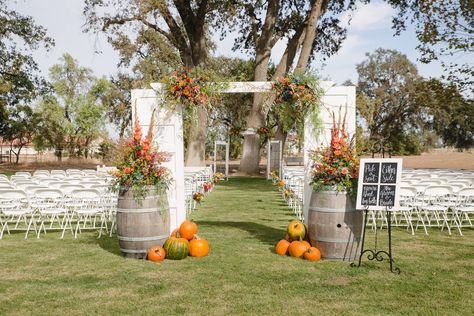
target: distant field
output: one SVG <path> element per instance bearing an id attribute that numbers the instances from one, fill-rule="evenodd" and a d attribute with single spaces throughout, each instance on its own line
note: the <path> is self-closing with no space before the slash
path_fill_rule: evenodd
<path id="1" fill-rule="evenodd" d="M 474 170 L 474 151 L 466 152 L 460 152 L 452 150 L 436 150 L 431 152 L 422 154 L 418 156 L 402 156 L 404 168 L 453 169 L 457 169 Z M 17 171 L 33 171 L 39 169 L 67 169 L 71 168 L 90 169 L 95 169 L 97 165 L 103 164 L 97 160 L 71 160 L 60 162 L 39 162 L 24 164 L 0 164 L 0 173 L 11 173 Z M 230 173 L 234 175 L 238 175 L 239 160 L 232 160 L 229 164 Z M 260 164 L 261 174 L 264 175 L 266 170 L 266 159 L 262 157 Z M 206 165 L 211 165 L 214 161 L 208 160 Z"/>

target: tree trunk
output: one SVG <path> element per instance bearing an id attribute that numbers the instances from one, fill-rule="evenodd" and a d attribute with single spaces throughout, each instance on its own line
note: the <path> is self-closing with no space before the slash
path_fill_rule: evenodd
<path id="1" fill-rule="evenodd" d="M 256 48 L 255 70 L 254 81 L 266 81 L 267 77 L 269 62 L 271 54 L 273 36 L 274 34 L 274 27 L 278 19 L 279 5 L 279 1 L 269 1 L 264 25 L 261 34 L 258 38 L 255 38 Z M 259 174 L 260 151 L 260 138 L 258 134 L 246 135 L 244 139 L 242 158 L 240 164 L 239 170 L 243 173 L 248 174 Z M 251 112 L 247 118 L 247 128 L 252 128 L 256 130 L 264 125 L 265 119 L 265 115 L 263 109 L 264 98 L 262 94 L 255 93 Z"/>
<path id="2" fill-rule="evenodd" d="M 187 151 L 186 156 L 186 166 L 205 166 L 205 147 L 207 132 L 207 110 L 203 107 L 198 107 L 196 113 L 196 118 L 191 119 L 197 122 L 192 122 L 190 126 L 190 133 Z"/>
<path id="3" fill-rule="evenodd" d="M 283 131 L 281 124 L 277 126 L 277 131 L 276 131 L 274 139 L 282 142 L 282 151 L 284 151 L 286 140 L 288 133 Z"/>
<path id="4" fill-rule="evenodd" d="M 317 22 L 322 12 L 322 7 L 324 0 L 318 0 L 313 3 L 305 28 L 304 40 L 302 46 L 300 54 L 296 68 L 299 69 L 306 69 L 308 64 L 311 53 L 316 35 Z"/>

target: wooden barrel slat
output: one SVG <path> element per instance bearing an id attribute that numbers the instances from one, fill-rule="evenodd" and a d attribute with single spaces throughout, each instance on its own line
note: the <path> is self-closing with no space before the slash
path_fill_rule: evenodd
<path id="1" fill-rule="evenodd" d="M 321 252 L 322 258 L 350 261 L 355 260 L 360 251 L 362 230 L 362 212 L 355 210 L 354 202 L 347 193 L 343 192 L 329 191 L 313 192 L 312 193 L 308 214 L 308 230 L 311 243 L 317 247 Z"/>
<path id="2" fill-rule="evenodd" d="M 129 191 L 119 195 L 116 219 L 117 225 L 117 233 L 121 252 L 123 256 L 130 258 L 136 258 L 141 259 L 146 257 L 147 249 L 153 246 L 160 245 L 162 246 L 170 234 L 169 227 L 169 210 L 167 200 L 165 193 L 161 194 L 157 194 L 152 188 L 142 200 L 134 200 L 133 192 Z"/>

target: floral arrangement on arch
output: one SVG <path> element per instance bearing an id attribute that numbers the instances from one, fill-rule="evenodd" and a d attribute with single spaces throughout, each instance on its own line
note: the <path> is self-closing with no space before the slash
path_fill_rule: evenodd
<path id="1" fill-rule="evenodd" d="M 272 85 L 272 90 L 276 93 L 275 104 L 275 111 L 277 115 L 284 124 L 283 128 L 287 131 L 291 129 L 297 124 L 303 124 L 306 117 L 310 112 L 312 116 L 313 125 L 317 127 L 321 125 L 318 113 L 319 102 L 322 95 L 322 90 L 319 85 L 319 80 L 314 75 L 301 72 L 296 72 L 279 78 Z"/>
<path id="2" fill-rule="evenodd" d="M 138 200 L 144 198 L 151 185 L 158 191 L 165 191 L 169 186 L 172 180 L 170 170 L 161 164 L 168 160 L 168 154 L 164 152 L 159 152 L 157 147 L 152 144 L 153 138 L 153 129 L 154 113 L 153 111 L 148 133 L 144 138 L 143 136 L 137 115 L 135 113 L 134 133 L 132 139 L 121 142 L 118 153 L 116 164 L 118 171 L 114 173 L 115 178 L 112 187 L 115 191 L 119 191 L 123 193 L 131 189 Z"/>
<path id="3" fill-rule="evenodd" d="M 359 166 L 359 159 L 356 153 L 354 137 L 350 138 L 347 131 L 346 120 L 346 113 L 341 123 L 340 116 L 339 117 L 337 123 L 333 113 L 333 126 L 331 132 L 331 144 L 327 147 L 321 148 L 310 152 L 310 157 L 313 162 L 311 173 L 312 177 L 311 183 L 315 191 L 329 190 L 346 191 L 350 193 L 355 192 L 357 185 Z"/>
<path id="4" fill-rule="evenodd" d="M 180 71 L 182 72 L 173 71 L 170 76 L 163 78 L 162 81 L 166 97 L 174 102 L 178 102 L 186 106 L 198 106 L 205 107 L 209 105 L 214 95 L 214 88 L 201 76 L 194 75 L 186 70 Z"/>

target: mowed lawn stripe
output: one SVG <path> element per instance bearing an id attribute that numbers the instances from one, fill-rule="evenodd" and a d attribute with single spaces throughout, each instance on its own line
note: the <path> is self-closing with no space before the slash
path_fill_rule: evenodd
<path id="1" fill-rule="evenodd" d="M 427 237 L 420 229 L 414 237 L 401 228 L 394 229 L 394 256 L 403 273 L 396 276 L 388 271 L 388 263 L 364 262 L 362 268 L 351 268 L 348 263 L 328 260 L 315 263 L 274 254 L 273 249 L 276 242 L 284 236 L 287 224 L 294 217 L 270 182 L 260 178 L 232 178 L 218 184 L 215 189 L 189 217 L 199 223 L 199 234 L 209 240 L 211 251 L 209 256 L 202 258 L 189 258 L 179 261 L 166 260 L 158 264 L 140 260 L 125 259 L 120 256 L 116 237 L 97 239 L 94 232 L 83 233 L 76 241 L 68 234 L 64 240 L 59 240 L 59 233 L 51 233 L 38 239 L 23 240 L 23 234 L 6 235 L 0 242 L 0 315 L 42 314 L 46 315 L 62 313 L 74 315 L 94 314 L 113 315 L 119 314 L 222 315 L 254 314 L 271 315 L 305 315 L 318 314 L 331 315 L 404 314 L 409 315 L 432 314 L 455 315 L 472 315 L 474 311 L 472 303 L 474 290 L 474 231 L 465 228 L 464 237 L 431 228 Z M 373 232 L 368 232 L 368 242 L 373 242 Z M 383 244 L 384 229 L 379 236 L 379 241 Z"/>

